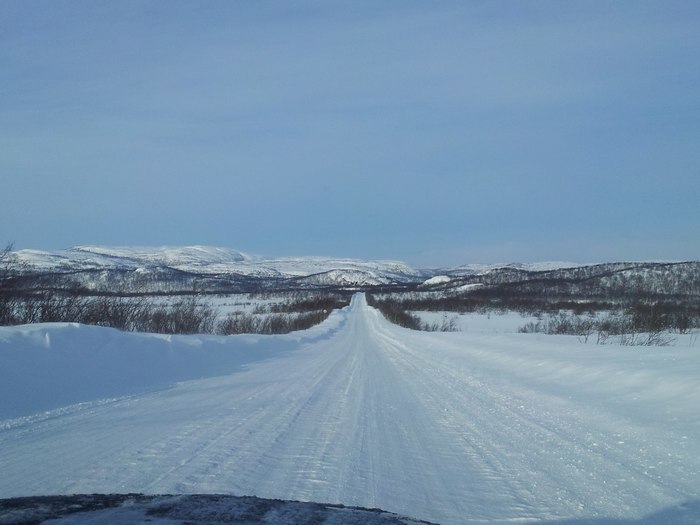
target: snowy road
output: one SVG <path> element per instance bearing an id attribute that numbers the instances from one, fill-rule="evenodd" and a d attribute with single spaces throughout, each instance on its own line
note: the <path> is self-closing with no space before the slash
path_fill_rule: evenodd
<path id="1" fill-rule="evenodd" d="M 182 493 L 229 493 L 374 507 L 444 524 L 531 521 L 554 523 L 584 517 L 599 525 L 611 519 L 652 520 L 656 523 L 700 519 L 700 368 L 697 348 L 637 349 L 583 345 L 568 338 L 515 335 L 481 335 L 413 332 L 388 324 L 359 294 L 324 337 L 299 342 L 293 349 L 225 376 L 182 382 L 168 389 L 112 400 L 87 403 L 29 418 L 0 421 L 0 497 L 37 494 L 111 492 Z"/>

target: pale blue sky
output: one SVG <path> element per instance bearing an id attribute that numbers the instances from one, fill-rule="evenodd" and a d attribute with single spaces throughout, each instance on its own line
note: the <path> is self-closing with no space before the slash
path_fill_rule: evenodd
<path id="1" fill-rule="evenodd" d="M 562 260 L 700 259 L 700 2 L 693 1 L 347 1 L 67 1 L 1 0 L 0 15 L 0 242 L 14 241 L 17 248 L 57 249 L 79 244 L 217 245 L 265 255 L 323 255 L 400 259 L 421 267 L 475 262 Z"/>

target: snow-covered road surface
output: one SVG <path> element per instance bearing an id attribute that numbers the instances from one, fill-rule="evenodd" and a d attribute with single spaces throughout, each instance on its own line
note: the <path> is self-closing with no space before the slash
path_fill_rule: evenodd
<path id="1" fill-rule="evenodd" d="M 334 316 L 320 337 L 256 339 L 261 348 L 276 340 L 285 349 L 221 376 L 181 382 L 170 388 L 109 400 L 97 400 L 22 418 L 0 420 L 0 497 L 93 492 L 224 493 L 374 507 L 443 524 L 536 522 L 557 523 L 584 517 L 592 524 L 653 522 L 658 523 L 700 523 L 700 353 L 691 347 L 646 348 L 582 345 L 573 338 L 516 334 L 488 335 L 413 332 L 391 325 L 358 294 L 348 309 Z"/>

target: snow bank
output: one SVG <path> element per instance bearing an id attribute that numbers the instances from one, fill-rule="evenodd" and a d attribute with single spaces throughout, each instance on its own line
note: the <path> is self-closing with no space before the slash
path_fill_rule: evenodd
<path id="1" fill-rule="evenodd" d="M 250 363 L 283 355 L 298 349 L 300 340 L 313 340 L 326 336 L 337 328 L 344 313 L 335 311 L 324 323 L 307 331 L 275 336 L 249 335 L 224 336 L 198 335 L 181 336 L 122 332 L 115 329 L 69 323 L 49 323 L 0 328 L 0 419 L 13 418 L 87 401 L 124 396 L 167 387 L 176 382 L 228 374 Z"/>

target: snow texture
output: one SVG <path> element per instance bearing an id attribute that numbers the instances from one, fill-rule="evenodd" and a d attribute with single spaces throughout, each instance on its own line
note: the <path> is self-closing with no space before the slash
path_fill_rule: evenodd
<path id="1" fill-rule="evenodd" d="M 358 294 L 349 306 L 312 331 L 276 337 L 150 336 L 74 325 L 42 325 L 0 329 L 0 412 L 0 497 L 81 493 L 232 494 L 369 507 L 442 524 L 505 524 L 533 522 L 562 525 L 630 525 L 700 523 L 700 360 L 695 346 L 647 348 L 583 345 L 573 337 L 502 333 L 427 333 L 410 331 L 390 324 Z"/>
<path id="2" fill-rule="evenodd" d="M 443 284 L 451 281 L 451 277 L 444 275 L 438 275 L 425 280 L 423 283 L 424 286 L 427 286 L 439 284 Z"/>

